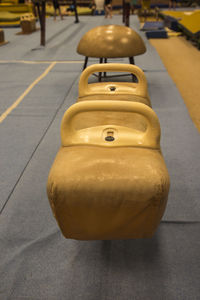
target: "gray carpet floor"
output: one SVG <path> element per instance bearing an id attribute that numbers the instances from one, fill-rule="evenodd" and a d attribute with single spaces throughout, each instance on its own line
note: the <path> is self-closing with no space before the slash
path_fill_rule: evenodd
<path id="1" fill-rule="evenodd" d="M 74 17 L 66 17 L 64 21 L 47 18 L 46 47 L 40 47 L 40 32 L 38 31 L 30 35 L 18 35 L 20 28 L 4 29 L 5 37 L 10 43 L 0 48 L 0 115 L 4 112 L 53 61 L 57 62 L 47 76 L 37 83 L 24 99 L 0 125 L 0 208 L 1 212 L 0 223 L 0 300 L 10 299 L 45 300 L 133 300 L 166 300 L 200 300 L 200 181 L 199 177 L 200 157 L 200 144 L 199 133 L 190 118 L 184 103 L 176 87 L 167 72 L 154 48 L 150 45 L 143 32 L 139 32 L 139 23 L 136 16 L 131 16 L 130 26 L 142 36 L 148 49 L 146 53 L 135 58 L 135 63 L 145 71 L 152 105 L 158 116 L 161 124 L 162 136 L 161 140 L 162 150 L 171 178 L 171 186 L 167 208 L 161 224 L 152 239 L 116 241 L 78 241 L 65 239 L 61 234 L 51 212 L 46 193 L 46 182 L 50 168 L 60 145 L 60 123 L 65 110 L 76 101 L 78 94 L 78 83 L 84 58 L 76 53 L 77 44 L 84 33 L 96 26 L 106 24 L 122 24 L 122 16 L 114 16 L 112 20 L 107 20 L 102 16 L 80 16 L 80 23 L 74 24 Z M 94 58 L 89 63 L 98 62 Z M 118 62 L 128 62 L 125 58 Z"/>

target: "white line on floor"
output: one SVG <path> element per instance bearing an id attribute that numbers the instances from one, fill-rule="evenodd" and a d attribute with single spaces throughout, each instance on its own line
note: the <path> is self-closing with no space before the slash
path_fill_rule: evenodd
<path id="1" fill-rule="evenodd" d="M 63 64 L 69 64 L 73 63 L 74 65 L 74 63 L 81 64 L 85 62 L 83 60 L 77 61 L 32 61 L 16 60 L 0 60 L 0 64 L 9 63 L 17 63 L 32 64 L 48 64 L 53 63 L 60 64 L 58 63 Z"/>
<path id="2" fill-rule="evenodd" d="M 9 114 L 18 106 L 25 97 L 39 81 L 43 79 L 50 71 L 56 64 L 56 62 L 52 62 L 44 72 L 30 85 L 16 101 L 0 116 L 0 123 L 2 123 Z"/>

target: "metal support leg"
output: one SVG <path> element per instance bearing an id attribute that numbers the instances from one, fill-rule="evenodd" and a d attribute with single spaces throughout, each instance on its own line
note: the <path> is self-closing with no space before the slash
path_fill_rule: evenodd
<path id="1" fill-rule="evenodd" d="M 135 64 L 134 59 L 134 57 L 129 57 L 129 63 L 131 64 Z"/>
<path id="2" fill-rule="evenodd" d="M 122 23 L 125 23 L 125 0 L 122 0 Z"/>
<path id="3" fill-rule="evenodd" d="M 129 23 L 130 16 L 130 3 L 126 3 L 125 1 L 125 26 L 129 27 L 129 26 L 130 21 Z"/>
<path id="4" fill-rule="evenodd" d="M 87 67 L 88 59 L 87 55 L 85 58 L 84 67 L 83 65 L 83 70 Z"/>
<path id="5" fill-rule="evenodd" d="M 75 22 L 73 23 L 79 23 L 79 21 L 77 9 L 77 5 L 76 0 L 73 0 L 74 9 L 75 15 Z"/>
<path id="6" fill-rule="evenodd" d="M 135 64 L 134 59 L 134 57 L 129 57 L 129 63 L 134 65 Z M 136 76 L 132 74 L 132 80 L 133 82 L 137 82 L 137 80 Z"/>
<path id="7" fill-rule="evenodd" d="M 102 72 L 99 72 L 99 82 L 101 82 L 102 76 Z M 99 61 L 100 64 L 103 63 L 103 58 L 100 58 Z"/>
<path id="8" fill-rule="evenodd" d="M 107 63 L 107 58 L 104 58 L 104 63 Z M 106 77 L 106 72 L 104 72 L 104 77 Z"/>

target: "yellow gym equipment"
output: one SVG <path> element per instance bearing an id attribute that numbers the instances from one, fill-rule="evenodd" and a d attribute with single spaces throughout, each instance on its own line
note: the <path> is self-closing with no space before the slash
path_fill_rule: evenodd
<path id="1" fill-rule="evenodd" d="M 187 39 L 191 39 L 192 41 L 196 42 L 197 45 L 199 50 L 200 50 L 200 10 L 197 10 L 189 14 L 186 14 L 186 12 L 180 21 L 179 20 L 179 25 L 181 29 L 182 32 L 186 35 Z"/>
<path id="2" fill-rule="evenodd" d="M 23 15 L 22 15 L 20 19 L 20 24 L 22 31 L 23 34 L 29 34 L 35 31 L 36 31 L 36 19 L 32 13 L 28 13 Z"/>
<path id="3" fill-rule="evenodd" d="M 132 29 L 126 26 L 120 25 L 101 25 L 93 28 L 83 35 L 78 45 L 77 50 L 78 53 L 85 56 L 85 60 L 84 69 L 87 65 L 88 57 L 100 58 L 100 63 L 102 63 L 104 58 L 106 63 L 108 58 L 116 58 L 129 57 L 130 63 L 134 63 L 134 56 L 140 55 L 146 52 L 146 48 L 144 43 L 142 39 L 138 33 Z"/>
<path id="4" fill-rule="evenodd" d="M 82 240 L 148 238 L 153 235 L 163 215 L 167 200 L 169 188 L 169 175 L 160 148 L 160 128 L 159 121 L 154 111 L 148 106 L 142 103 L 127 101 L 102 101 L 95 100 L 93 101 L 82 101 L 73 105 L 65 112 L 61 126 L 61 147 L 50 170 L 47 186 L 48 196 L 53 213 L 64 236 L 68 238 Z M 129 113 L 133 120 L 135 115 L 139 115 L 146 121 L 146 128 L 141 130 L 135 129 L 123 115 Z M 82 121 L 85 114 L 92 114 L 97 113 L 90 127 Z M 123 123 L 119 124 L 118 119 L 112 117 L 112 113 L 120 113 Z"/>
<path id="5" fill-rule="evenodd" d="M 4 31 L 1 29 L 0 30 L 0 46 L 4 45 L 8 43 L 9 42 L 5 41 Z"/>
<path id="6" fill-rule="evenodd" d="M 134 65 L 128 64 L 105 63 L 107 64 L 95 64 L 91 65 L 85 69 L 82 73 L 80 77 L 79 86 L 79 96 L 77 101 L 94 100 L 99 100 L 97 99 L 106 100 L 117 100 L 134 101 L 143 103 L 147 105 L 151 106 L 150 100 L 149 98 L 146 78 L 143 71 L 138 67 Z M 113 72 L 130 73 L 137 78 L 138 83 L 132 82 L 106 82 L 88 83 L 88 78 L 96 72 Z"/>

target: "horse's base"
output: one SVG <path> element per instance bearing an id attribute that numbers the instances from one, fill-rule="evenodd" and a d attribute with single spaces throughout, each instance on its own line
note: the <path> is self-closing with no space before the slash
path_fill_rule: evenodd
<path id="1" fill-rule="evenodd" d="M 169 188 L 169 176 L 162 155 L 159 150 L 153 150 L 145 148 L 129 147 L 110 148 L 87 146 L 76 146 L 74 147 L 62 147 L 58 153 L 50 172 L 48 180 L 47 189 L 48 195 L 53 212 L 63 235 L 67 238 L 82 240 L 104 240 L 121 239 L 148 238 L 152 236 L 156 230 L 163 215 L 166 205 Z"/>

